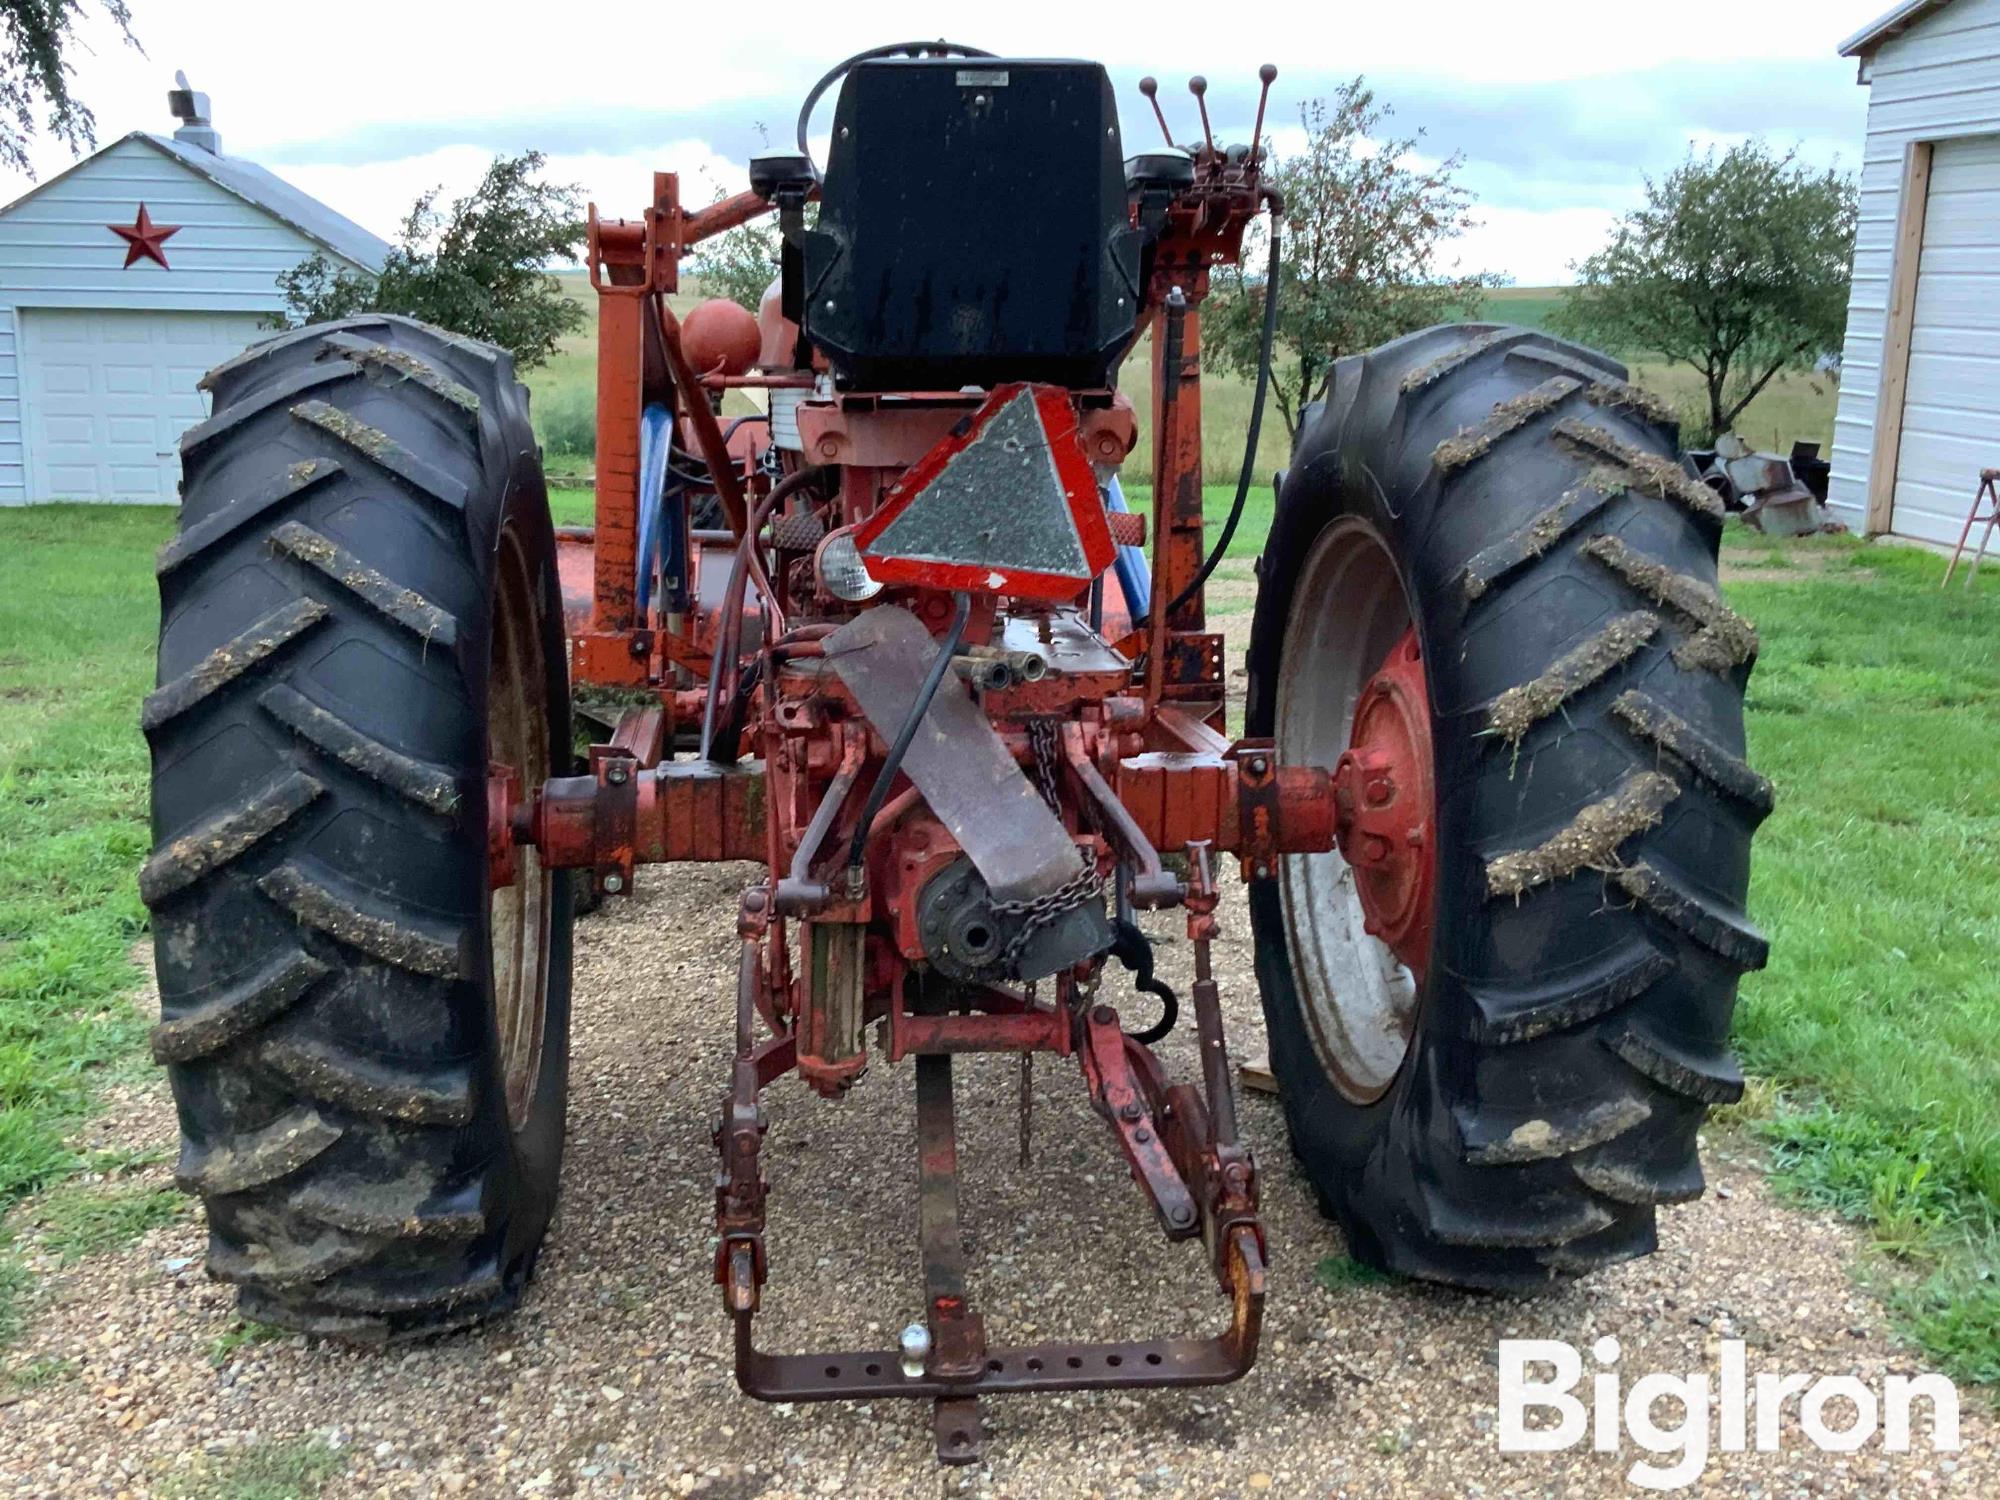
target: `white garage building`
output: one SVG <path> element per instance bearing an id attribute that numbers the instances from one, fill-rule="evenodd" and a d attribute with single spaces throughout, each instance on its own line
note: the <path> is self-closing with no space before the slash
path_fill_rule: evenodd
<path id="1" fill-rule="evenodd" d="M 2000 0 L 1907 0 L 1840 49 L 1859 61 L 1861 82 L 1871 88 L 1857 246 L 1836 432 L 1830 509 L 1854 529 L 1948 543 L 1957 539 L 1983 468 L 2000 466 Z"/>
<path id="2" fill-rule="evenodd" d="M 178 495 L 180 433 L 207 413 L 199 376 L 261 336 L 261 320 L 283 306 L 276 278 L 319 251 L 336 265 L 379 272 L 388 244 L 251 162 L 222 155 L 204 95 L 182 89 L 169 96 L 183 124 L 172 137 L 132 132 L 0 209 L 0 506 L 56 500 L 174 502 Z"/>

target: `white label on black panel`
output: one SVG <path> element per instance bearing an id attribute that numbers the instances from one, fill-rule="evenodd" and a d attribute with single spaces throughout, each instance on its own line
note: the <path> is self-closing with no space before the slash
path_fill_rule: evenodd
<path id="1" fill-rule="evenodd" d="M 1004 69 L 961 69 L 956 71 L 956 84 L 961 87 L 1004 87 L 1009 85 L 1009 72 Z"/>

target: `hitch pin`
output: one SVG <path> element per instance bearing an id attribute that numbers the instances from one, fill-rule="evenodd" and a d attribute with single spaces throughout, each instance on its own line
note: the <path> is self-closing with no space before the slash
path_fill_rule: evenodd
<path id="1" fill-rule="evenodd" d="M 926 1324 L 914 1322 L 905 1327 L 900 1336 L 901 1367 L 906 1378 L 914 1379 L 921 1378 L 925 1372 L 926 1362 L 932 1346 L 931 1336 Z"/>

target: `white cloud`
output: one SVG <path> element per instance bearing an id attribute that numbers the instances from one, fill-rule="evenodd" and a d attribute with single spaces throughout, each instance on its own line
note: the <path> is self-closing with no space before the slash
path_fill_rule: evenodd
<path id="1" fill-rule="evenodd" d="M 1544 286 L 1568 283 L 1575 279 L 1570 265 L 1606 241 L 1618 215 L 1608 210 L 1584 208 L 1540 211 L 1486 207 L 1477 211 L 1478 224 L 1457 242 L 1454 249 L 1460 272 L 1499 271 L 1523 286 Z"/>
<path id="2" fill-rule="evenodd" d="M 1218 28 L 1212 7 L 1173 0 L 1144 12 L 1034 0 L 944 21 L 932 0 L 882 0 L 852 9 L 794 0 L 764 0 L 754 8 L 657 5 L 577 12 L 514 0 L 346 0 L 331 13 L 263 0 L 134 0 L 143 56 L 123 45 L 93 8 L 76 70 L 79 93 L 97 112 L 101 141 L 134 129 L 168 129 L 163 96 L 177 67 L 212 96 L 225 148 L 261 160 L 371 228 L 389 234 L 417 191 L 438 182 L 462 190 L 498 146 L 547 145 L 557 177 L 581 181 L 609 212 L 643 203 L 653 169 L 677 169 L 703 198 L 702 166 L 732 186 L 742 179 L 732 161 L 754 107 L 774 140 L 789 140 L 795 102 L 830 63 L 876 41 L 963 31 L 955 38 L 1007 54 L 1095 56 L 1113 68 L 1132 140 L 1151 131 L 1131 83 L 1141 71 L 1156 71 L 1176 134 L 1192 135 L 1196 113 L 1181 84 L 1195 70 L 1210 78 L 1212 111 L 1246 129 L 1258 63 L 1272 59 L 1283 70 L 1273 106 L 1281 120 L 1301 89 L 1364 70 L 1442 95 L 1606 78 L 1671 63 L 1824 63 L 1826 84 L 1802 119 L 1824 119 L 1828 100 L 1855 93 L 1851 67 L 1832 57 L 1838 41 L 1874 17 L 1887 0 L 1687 0 L 1662 10 L 1571 0 L 1498 7 L 1487 0 L 1432 0 L 1424 5 L 1273 7 Z M 1482 209 L 1488 227 L 1465 250 L 1469 262 L 1500 265 L 1527 284 L 1590 250 L 1605 221 L 1602 192 L 1565 202 L 1551 190 L 1548 201 Z M 1493 117 L 1472 139 L 1436 141 L 1477 159 L 1485 145 L 1503 142 L 1514 121 Z M 63 149 L 44 143 L 34 154 L 44 176 L 69 164 Z M 1634 100 L 1634 116 L 1647 121 L 1672 101 Z M 652 117 L 673 120 L 657 142 L 645 138 Z M 0 202 L 27 183 L 0 173 Z M 1662 138 L 1660 167 L 1679 156 L 1679 144 Z M 1562 173 L 1535 164 L 1553 191 Z"/>
<path id="3" fill-rule="evenodd" d="M 364 164 L 285 164 L 276 168 L 288 181 L 390 239 L 415 197 L 441 185 L 444 201 L 473 187 L 493 157 L 490 151 L 470 146 L 452 146 L 410 157 Z M 560 154 L 550 156 L 545 169 L 547 180 L 581 185 L 586 201 L 596 203 L 607 218 L 634 216 L 649 200 L 653 171 L 668 164 L 681 173 L 684 198 L 694 206 L 708 202 L 718 187 L 728 193 L 746 186 L 743 167 L 696 140 L 664 141 L 656 150 L 619 154 Z"/>

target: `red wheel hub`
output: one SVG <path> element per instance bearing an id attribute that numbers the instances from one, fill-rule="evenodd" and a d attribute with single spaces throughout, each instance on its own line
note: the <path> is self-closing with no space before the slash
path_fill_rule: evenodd
<path id="1" fill-rule="evenodd" d="M 1435 795 L 1427 680 L 1414 627 L 1395 646 L 1358 698 L 1348 749 L 1337 764 L 1334 779 L 1338 813 L 1338 846 L 1355 873 L 1367 932 L 1381 940 L 1420 981 L 1428 958 L 1435 911 Z"/>
<path id="2" fill-rule="evenodd" d="M 520 773 L 515 767 L 490 761 L 487 793 L 489 886 L 496 890 L 512 886 L 519 875 L 518 838 L 514 823 L 523 801 L 523 785 Z"/>

